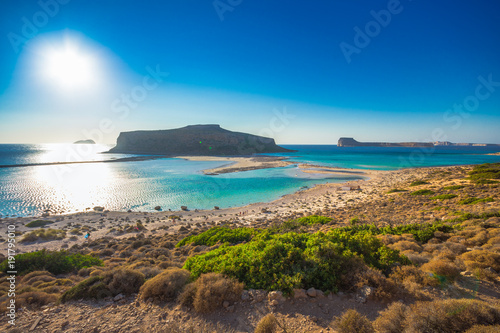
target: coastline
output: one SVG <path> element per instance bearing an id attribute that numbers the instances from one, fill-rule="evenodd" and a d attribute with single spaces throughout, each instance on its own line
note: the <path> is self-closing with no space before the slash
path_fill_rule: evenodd
<path id="1" fill-rule="evenodd" d="M 331 168 L 328 172 L 344 175 L 348 173 L 362 173 L 365 179 L 353 180 L 342 183 L 327 183 L 304 189 L 283 196 L 273 201 L 255 203 L 244 206 L 219 209 L 184 211 L 135 212 L 114 211 L 96 212 L 92 211 L 75 213 L 66 215 L 52 215 L 40 219 L 53 222 L 45 228 L 59 229 L 67 231 L 65 239 L 45 242 L 25 243 L 17 243 L 17 249 L 20 253 L 33 251 L 42 249 L 55 250 L 67 248 L 85 243 L 84 230 L 90 230 L 93 239 L 107 237 L 118 239 L 135 236 L 136 232 L 121 233 L 116 230 L 136 225 L 138 220 L 148 229 L 142 232 L 145 236 L 177 233 L 182 228 L 197 228 L 204 225 L 216 225 L 229 223 L 239 226 L 252 226 L 269 223 L 274 220 L 285 220 L 299 216 L 316 214 L 326 209 L 333 210 L 347 206 L 354 202 L 358 204 L 381 198 L 388 190 L 405 181 L 423 178 L 435 171 L 454 167 L 429 167 L 387 171 Z M 25 227 L 27 223 L 40 218 L 27 217 L 1 218 L 0 222 L 5 226 L 14 224 L 17 232 L 23 233 L 39 229 Z M 361 190 L 344 190 L 348 186 L 355 188 L 359 186 Z M 81 234 L 73 234 L 74 228 L 83 230 Z M 0 248 L 5 251 L 7 243 L 3 243 Z M 173 216 L 177 216 L 174 221 Z"/>

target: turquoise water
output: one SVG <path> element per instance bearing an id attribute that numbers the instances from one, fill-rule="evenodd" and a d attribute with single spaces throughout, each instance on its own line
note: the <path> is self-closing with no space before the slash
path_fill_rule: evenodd
<path id="1" fill-rule="evenodd" d="M 0 216 L 26 216 L 39 215 L 45 210 L 50 210 L 54 213 L 71 213 L 99 206 L 112 210 L 153 211 L 158 204 L 165 210 L 179 210 L 182 204 L 192 209 L 211 209 L 215 206 L 226 207 L 241 206 L 257 202 L 268 202 L 303 188 L 326 182 L 342 182 L 360 177 L 333 178 L 320 174 L 303 173 L 294 165 L 282 168 L 267 169 L 212 176 L 204 175 L 201 170 L 217 167 L 228 162 L 187 161 L 180 159 L 165 158 L 138 162 L 100 163 L 0 168 Z M 420 149 L 396 148 L 341 148 L 334 146 L 285 146 L 299 151 L 287 155 L 292 161 L 309 163 L 317 165 L 386 170 L 412 166 L 429 166 L 500 162 L 500 156 L 483 155 L 494 150 L 488 149 L 477 150 L 463 149 L 437 149 L 430 153 Z M 93 147 L 87 154 L 74 155 L 75 145 L 0 145 L 0 165 L 67 161 L 72 159 L 93 161 L 120 157 L 124 155 L 98 154 L 106 149 L 110 146 Z"/>

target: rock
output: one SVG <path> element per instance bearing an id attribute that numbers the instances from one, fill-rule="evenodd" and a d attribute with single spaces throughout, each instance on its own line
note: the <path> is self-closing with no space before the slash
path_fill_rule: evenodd
<path id="1" fill-rule="evenodd" d="M 156 206 L 154 209 L 157 211 L 161 211 L 161 209 L 162 211 L 161 206 Z"/>
<path id="2" fill-rule="evenodd" d="M 270 302 L 275 301 L 278 303 L 282 302 L 285 300 L 281 291 L 271 291 L 268 295 L 268 299 Z"/>
<path id="3" fill-rule="evenodd" d="M 317 293 L 316 297 L 319 298 L 323 298 L 325 297 L 324 293 L 320 290 L 316 290 L 316 295 Z"/>
<path id="4" fill-rule="evenodd" d="M 223 307 L 226 308 L 228 308 L 230 304 L 228 301 L 224 301 L 223 303 Z"/>
<path id="5" fill-rule="evenodd" d="M 373 292 L 375 289 L 371 287 L 364 285 L 359 292 L 355 297 L 355 300 L 360 303 L 366 303 L 366 302 L 368 298 Z"/>
<path id="6" fill-rule="evenodd" d="M 96 206 L 92 209 L 97 212 L 102 212 L 104 211 L 104 207 L 100 206 Z"/>
<path id="7" fill-rule="evenodd" d="M 120 293 L 121 294 L 116 295 L 113 299 L 113 301 L 117 302 L 123 299 L 124 297 L 124 295 Z"/>
<path id="8" fill-rule="evenodd" d="M 293 296 L 295 299 L 302 298 L 306 298 L 307 296 L 306 291 L 303 289 L 294 289 L 293 292 Z"/>
<path id="9" fill-rule="evenodd" d="M 249 292 L 247 290 L 243 290 L 241 297 L 242 302 L 243 301 L 246 301 L 250 299 Z"/>
<path id="10" fill-rule="evenodd" d="M 308 289 L 306 293 L 307 293 L 308 296 L 312 297 L 316 297 L 317 295 L 316 289 L 312 287 Z"/>
<path id="11" fill-rule="evenodd" d="M 234 305 L 230 305 L 232 306 L 228 306 L 227 309 L 228 312 L 233 313 L 235 309 Z"/>
<path id="12" fill-rule="evenodd" d="M 498 274 L 492 267 L 488 267 L 484 269 L 489 272 L 494 274 Z"/>
<path id="13" fill-rule="evenodd" d="M 266 297 L 267 293 L 263 290 L 255 290 L 251 289 L 250 291 L 249 289 L 249 294 L 252 300 L 252 303 L 255 303 L 264 301 Z"/>

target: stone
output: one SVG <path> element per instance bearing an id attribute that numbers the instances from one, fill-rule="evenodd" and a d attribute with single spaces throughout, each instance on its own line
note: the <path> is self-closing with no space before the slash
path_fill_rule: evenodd
<path id="1" fill-rule="evenodd" d="M 268 295 L 268 300 L 270 301 L 277 300 L 275 301 L 280 302 L 284 301 L 284 299 L 283 295 L 281 291 L 271 291 Z"/>
<path id="2" fill-rule="evenodd" d="M 113 299 L 113 301 L 117 302 L 123 299 L 124 297 L 124 295 L 120 293 L 121 294 L 116 295 Z"/>
<path id="3" fill-rule="evenodd" d="M 306 293 L 307 293 L 308 296 L 312 297 L 316 297 L 317 295 L 316 289 L 312 287 L 308 289 Z"/>
<path id="4" fill-rule="evenodd" d="M 267 295 L 267 293 L 263 290 L 255 290 L 251 289 L 250 291 L 249 289 L 249 294 L 252 300 L 252 303 L 255 303 L 264 301 Z"/>
<path id="5" fill-rule="evenodd" d="M 226 308 L 228 308 L 230 304 L 228 301 L 224 301 L 223 303 L 223 307 Z"/>
<path id="6" fill-rule="evenodd" d="M 355 300 L 360 303 L 366 303 L 366 302 L 368 298 L 373 292 L 375 289 L 371 287 L 365 285 L 360 289 L 359 293 L 355 296 Z"/>
<path id="7" fill-rule="evenodd" d="M 242 293 L 241 298 L 242 301 L 246 301 L 250 299 L 249 292 L 246 290 L 245 289 Z"/>
<path id="8" fill-rule="evenodd" d="M 303 289 L 294 289 L 293 292 L 293 296 L 295 299 L 302 298 L 306 298 L 307 296 L 306 291 Z"/>

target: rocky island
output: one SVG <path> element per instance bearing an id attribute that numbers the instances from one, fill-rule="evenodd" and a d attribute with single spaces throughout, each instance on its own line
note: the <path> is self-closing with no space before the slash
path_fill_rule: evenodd
<path id="1" fill-rule="evenodd" d="M 221 128 L 220 125 L 191 125 L 182 128 L 165 130 L 121 132 L 117 140 L 117 145 L 108 152 L 113 153 L 150 154 L 172 155 L 211 156 L 224 156 L 247 155 L 262 153 L 292 152 L 292 150 L 286 149 L 275 144 L 274 139 L 245 133 L 234 132 Z"/>
<path id="2" fill-rule="evenodd" d="M 338 141 L 337 147 L 427 147 L 444 146 L 467 147 L 500 147 L 499 144 L 473 143 L 454 143 L 446 141 L 424 142 L 399 142 L 395 143 L 389 142 L 359 142 L 352 138 L 345 137 L 341 137 Z"/>
<path id="3" fill-rule="evenodd" d="M 435 145 L 431 142 L 400 142 L 396 143 L 386 142 L 358 142 L 353 138 L 349 138 L 343 137 L 338 140 L 337 147 L 432 147 Z"/>
<path id="4" fill-rule="evenodd" d="M 94 140 L 89 139 L 87 140 L 79 140 L 74 142 L 73 144 L 96 144 Z"/>

